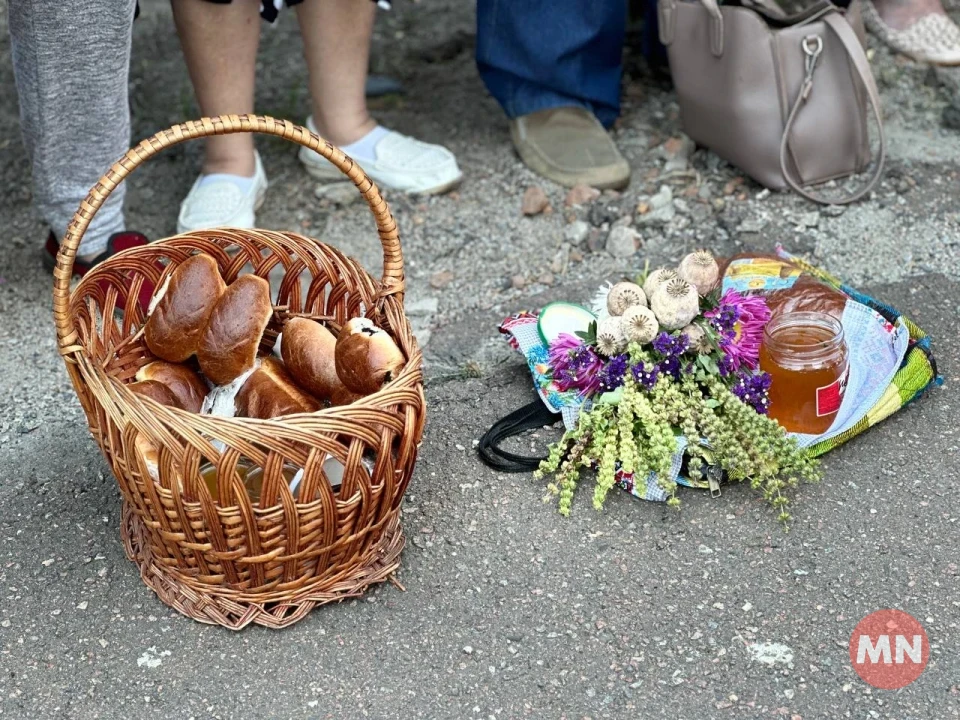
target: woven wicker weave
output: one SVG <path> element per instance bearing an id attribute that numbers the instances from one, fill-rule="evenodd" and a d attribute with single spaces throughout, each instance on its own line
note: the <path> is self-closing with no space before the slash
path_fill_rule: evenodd
<path id="1" fill-rule="evenodd" d="M 398 565 L 403 539 L 398 520 L 400 503 L 414 467 L 425 417 L 420 353 L 403 312 L 403 262 L 396 223 L 373 181 L 338 149 L 303 127 L 261 116 L 225 116 L 177 125 L 141 142 L 114 165 L 89 193 L 64 236 L 55 272 L 54 311 L 60 351 L 94 437 L 117 478 L 124 503 L 121 532 L 128 556 L 140 566 L 142 578 L 166 604 L 199 621 L 239 629 L 251 623 L 280 628 L 301 619 L 315 606 L 360 594 L 369 584 L 386 580 Z M 273 316 L 261 349 L 269 351 L 285 318 L 294 315 L 323 319 L 336 330 L 350 318 L 364 314 L 393 335 L 408 360 L 402 372 L 384 389 L 351 405 L 270 421 L 197 415 L 157 404 L 126 389 L 138 369 L 153 359 L 141 339 L 145 312 L 138 299 L 142 283 L 160 284 L 181 263 L 198 250 L 215 258 L 228 284 L 244 271 L 266 277 L 277 265 L 284 269 Z M 111 191 L 136 167 L 165 148 L 193 138 L 236 132 L 258 132 L 278 136 L 320 152 L 354 182 L 374 214 L 384 253 L 383 278 L 378 281 L 336 249 L 295 233 L 221 229 L 186 233 L 116 255 L 89 272 L 71 294 L 70 285 L 74 258 L 84 231 Z M 235 468 L 239 460 L 264 468 L 264 485 L 259 501 L 252 504 Z M 331 455 L 344 465 L 342 484 L 335 492 L 320 465 Z M 150 479 L 140 448 L 147 442 L 158 449 L 159 480 Z M 208 460 L 218 465 L 218 491 L 212 495 L 197 471 Z M 286 463 L 305 471 L 295 500 L 282 474 Z"/>

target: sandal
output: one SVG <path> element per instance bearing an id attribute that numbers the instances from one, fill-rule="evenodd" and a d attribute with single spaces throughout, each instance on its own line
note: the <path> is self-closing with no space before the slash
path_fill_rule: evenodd
<path id="1" fill-rule="evenodd" d="M 871 0 L 863 0 L 863 17 L 866 27 L 885 44 L 891 48 L 917 61 L 938 65 L 960 65 L 960 28 L 946 15 L 935 13 L 925 15 L 904 30 L 896 30 L 883 21 Z"/>

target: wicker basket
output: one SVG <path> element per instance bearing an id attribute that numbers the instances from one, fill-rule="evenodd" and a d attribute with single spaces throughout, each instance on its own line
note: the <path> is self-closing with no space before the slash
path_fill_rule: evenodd
<path id="1" fill-rule="evenodd" d="M 425 419 L 420 353 L 403 310 L 403 263 L 396 223 L 373 181 L 341 151 L 303 127 L 262 116 L 225 116 L 177 125 L 142 142 L 114 164 L 89 193 L 64 236 L 55 272 L 54 312 L 61 353 L 93 435 L 118 480 L 123 499 L 122 537 L 129 557 L 139 565 L 142 578 L 164 602 L 196 620 L 238 629 L 253 623 L 275 628 L 294 624 L 316 606 L 361 594 L 369 584 L 389 579 L 398 565 L 403 538 L 398 522 L 400 504 L 414 467 Z M 291 315 L 323 319 L 336 330 L 349 318 L 364 314 L 390 333 L 409 359 L 401 374 L 384 389 L 351 405 L 269 421 L 197 415 L 160 405 L 126 389 L 139 368 L 153 359 L 141 339 L 146 313 L 140 298 L 142 287 L 157 286 L 181 263 L 198 250 L 215 258 L 227 283 L 246 271 L 265 277 L 279 265 L 284 269 L 273 316 L 261 349 L 269 352 L 285 319 Z M 238 132 L 257 132 L 278 136 L 319 152 L 354 182 L 375 216 L 384 255 L 383 277 L 379 281 L 336 249 L 295 233 L 221 229 L 186 233 L 118 254 L 90 271 L 71 294 L 72 268 L 78 245 L 93 216 L 116 186 L 139 165 L 167 147 L 195 138 Z M 260 501 L 252 503 L 235 469 L 239 460 L 264 469 Z M 140 450 L 146 440 L 158 449 L 159 479 L 151 479 Z M 321 465 L 331 456 L 343 464 L 342 482 L 335 492 Z M 285 465 L 305 469 L 295 499 L 282 475 Z M 217 493 L 210 492 L 198 471 L 205 461 L 217 465 Z"/>

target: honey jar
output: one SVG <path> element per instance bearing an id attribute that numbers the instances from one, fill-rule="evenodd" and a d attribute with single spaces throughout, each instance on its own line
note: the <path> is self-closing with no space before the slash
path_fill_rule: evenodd
<path id="1" fill-rule="evenodd" d="M 841 323 L 829 314 L 816 312 L 791 312 L 774 317 L 766 326 L 760 350 L 760 369 L 771 376 L 769 416 L 778 421 L 787 431 L 817 435 L 824 433 L 830 428 L 840 408 L 849 378 L 849 365 L 848 352 Z"/>

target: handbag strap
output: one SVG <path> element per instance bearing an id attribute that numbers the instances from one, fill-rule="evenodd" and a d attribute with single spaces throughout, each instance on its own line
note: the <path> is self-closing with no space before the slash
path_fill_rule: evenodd
<path id="1" fill-rule="evenodd" d="M 535 429 L 555 424 L 561 416 L 550 411 L 539 398 L 496 422 L 480 439 L 477 451 L 481 460 L 487 465 L 502 472 L 529 472 L 537 469 L 546 457 L 525 456 L 509 452 L 499 447 L 502 441 L 518 435 L 527 430 Z"/>
<path id="2" fill-rule="evenodd" d="M 831 13 L 824 16 L 824 21 L 833 31 L 843 45 L 849 58 L 867 93 L 868 102 L 879 131 L 879 150 L 874 169 L 864 186 L 848 196 L 838 199 L 827 199 L 804 189 L 801 180 L 792 175 L 787 163 L 789 147 L 789 138 L 798 115 L 813 89 L 815 68 L 822 48 L 822 39 L 806 37 L 803 41 L 803 48 L 807 56 L 807 72 L 799 93 L 787 120 L 780 147 L 780 163 L 783 176 L 792 189 L 800 195 L 814 202 L 825 204 L 848 204 L 859 200 L 874 188 L 881 176 L 886 156 L 886 141 L 880 109 L 879 93 L 861 43 L 847 21 L 838 13 Z"/>

